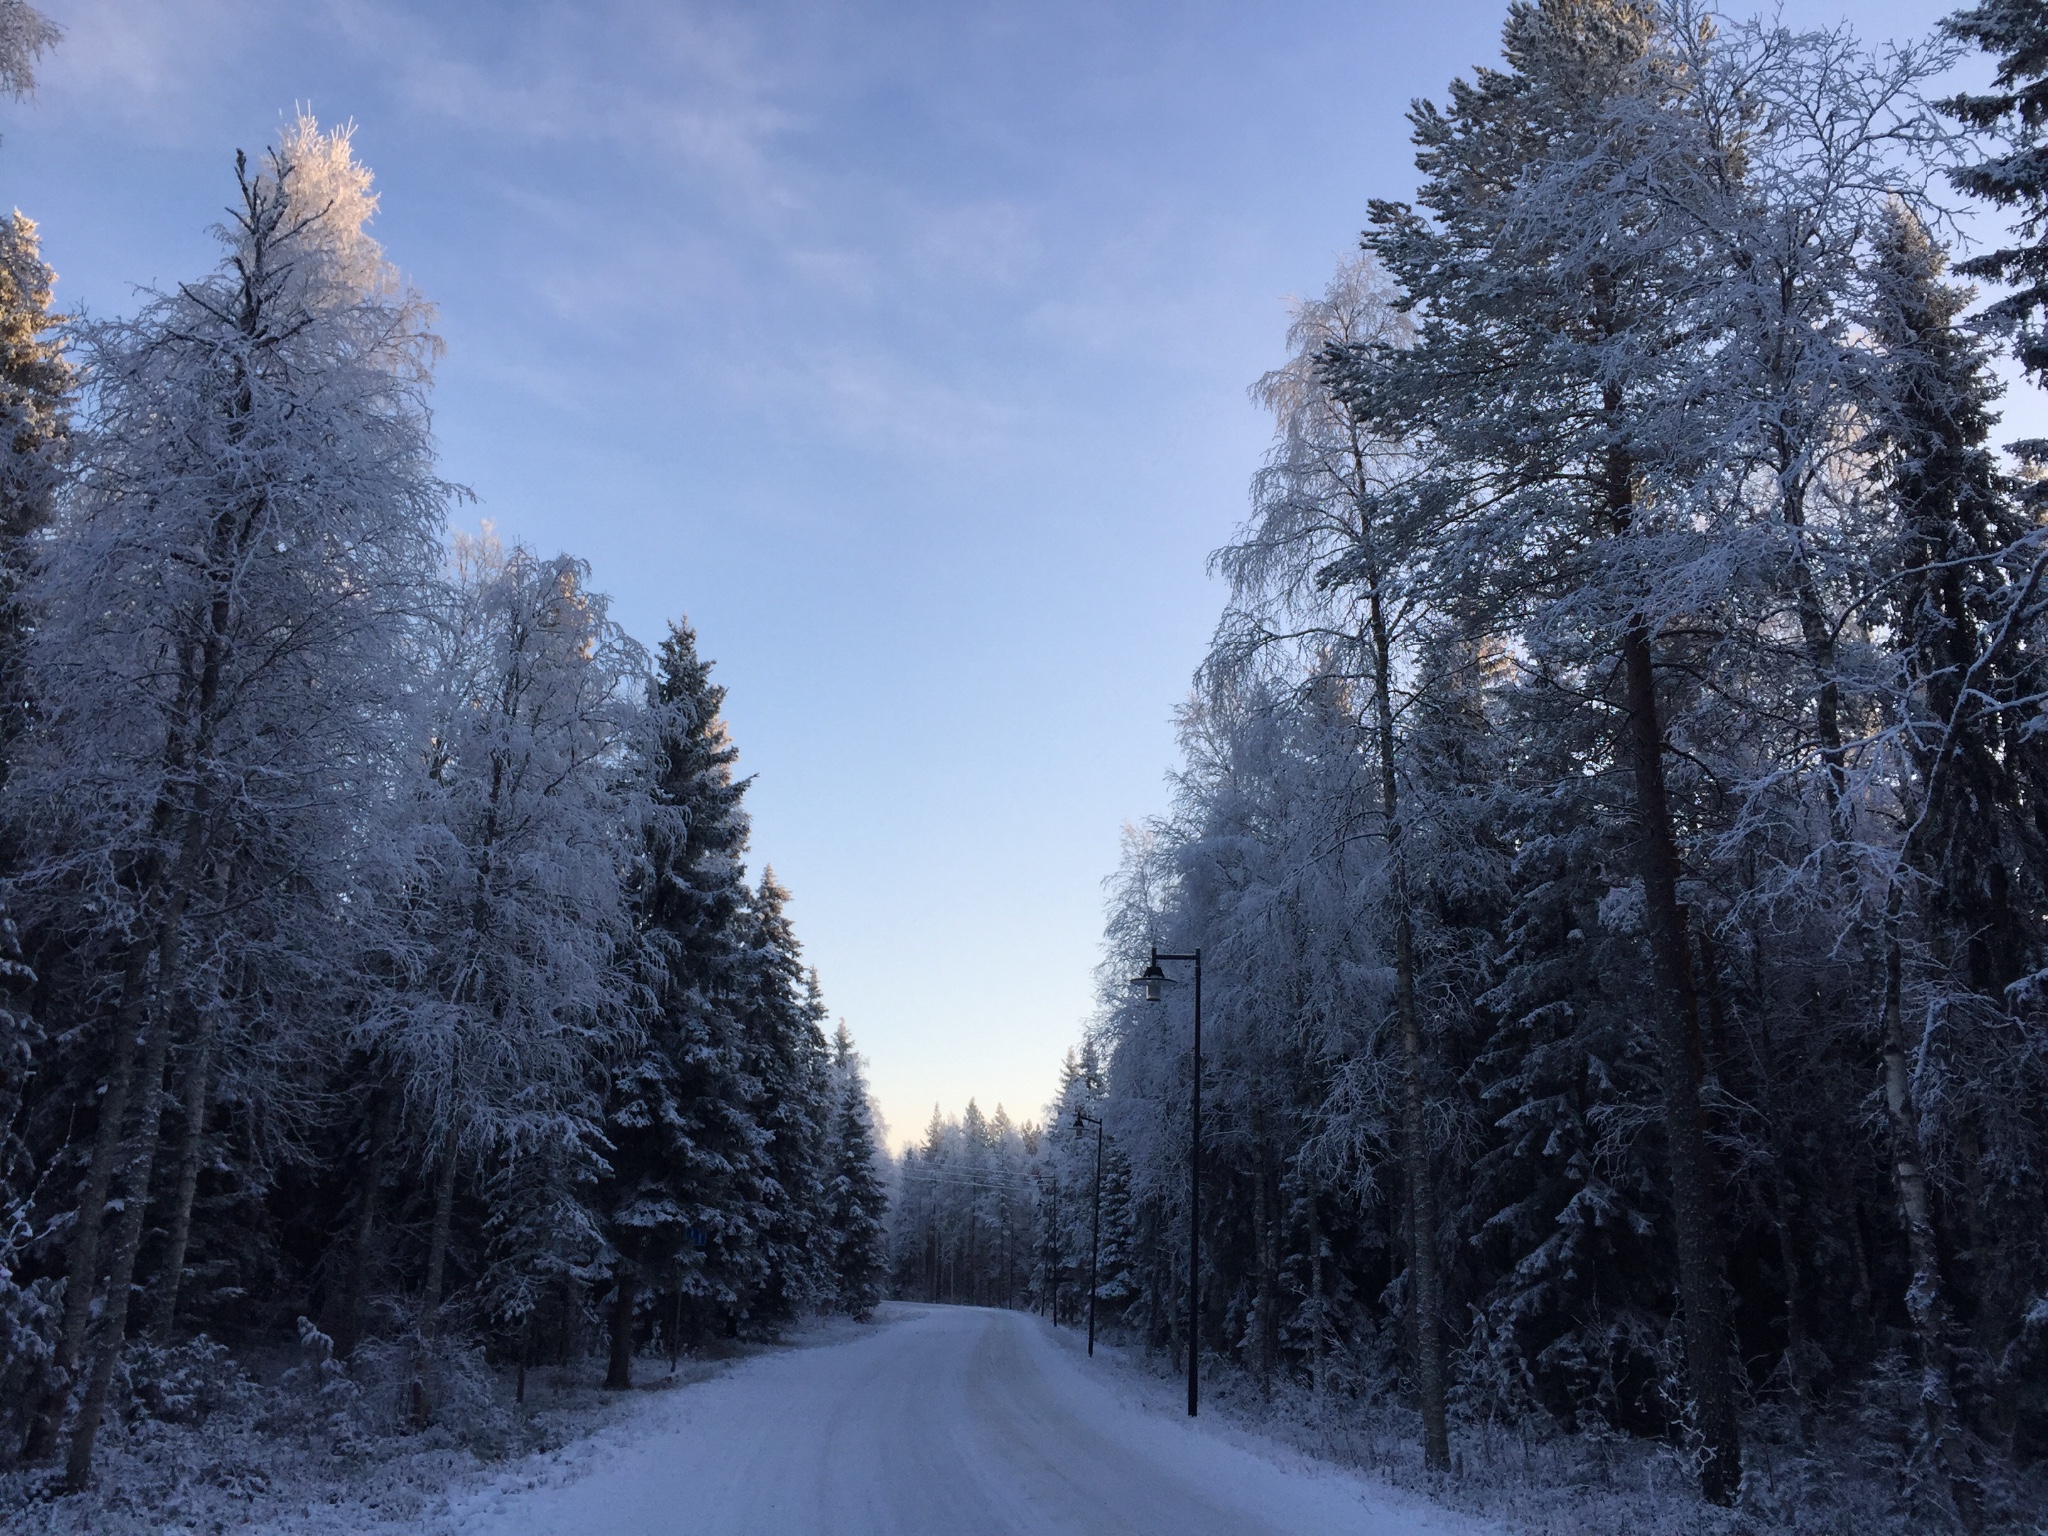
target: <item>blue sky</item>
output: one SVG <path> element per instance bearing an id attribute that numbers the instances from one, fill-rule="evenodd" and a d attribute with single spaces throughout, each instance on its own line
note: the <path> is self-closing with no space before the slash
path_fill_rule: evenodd
<path id="1" fill-rule="evenodd" d="M 384 199 L 374 233 L 439 310 L 448 348 L 436 400 L 445 467 L 507 538 L 582 555 L 642 640 L 688 613 L 729 689 L 728 715 L 754 785 L 755 859 L 775 866 L 832 1008 L 853 1026 L 898 1140 L 920 1129 L 934 1101 L 1035 1114 L 1091 1007 L 1103 892 L 1122 824 L 1163 806 L 1171 721 L 1221 603 L 1203 563 L 1234 525 L 1267 433 L 1244 388 L 1280 358 L 1287 295 L 1317 291 L 1354 242 L 1369 199 L 1412 187 L 1404 108 L 1495 53 L 1502 3 L 1348 3 L 697 3 L 693 1 L 37 0 L 67 31 L 33 106 L 0 109 L 0 194 L 40 221 L 63 304 L 118 313 L 137 283 L 173 283 L 207 267 L 236 148 L 261 151 L 296 102 L 330 122 L 350 120 Z M 1914 36 L 1950 6 L 1899 2 L 1854 7 L 1867 35 Z M 1788 20 L 1834 21 L 1848 6 L 1801 0 Z"/>

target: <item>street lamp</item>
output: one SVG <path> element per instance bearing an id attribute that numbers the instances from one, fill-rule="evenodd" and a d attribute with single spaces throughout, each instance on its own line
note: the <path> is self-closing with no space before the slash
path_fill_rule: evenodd
<path id="1" fill-rule="evenodd" d="M 1201 957 L 1199 947 L 1187 954 L 1161 953 L 1154 947 L 1147 967 L 1131 984 L 1142 987 L 1145 1002 L 1161 1003 L 1166 976 L 1160 961 L 1191 961 L 1193 965 L 1193 1006 L 1190 1180 L 1190 1245 L 1188 1311 L 1188 1416 L 1197 1416 L 1198 1404 L 1200 1229 L 1201 1114 Z"/>
<path id="2" fill-rule="evenodd" d="M 1152 953 L 1152 958 L 1145 971 L 1131 981 L 1133 985 L 1141 985 L 1144 989 L 1144 1000 L 1149 1003 L 1161 1002 L 1166 975 L 1158 963 L 1160 957 L 1155 947 Z"/>
<path id="3" fill-rule="evenodd" d="M 1090 1292 L 1088 1326 L 1088 1355 L 1092 1357 L 1095 1341 L 1099 1259 L 1100 1209 L 1102 1168 L 1103 1126 L 1099 1118 L 1087 1115 L 1077 1104 L 1075 1111 L 1075 1129 L 1077 1136 L 1081 1134 L 1083 1126 L 1092 1123 L 1097 1131 L 1094 1185 L 1094 1199 L 1091 1238 Z"/>

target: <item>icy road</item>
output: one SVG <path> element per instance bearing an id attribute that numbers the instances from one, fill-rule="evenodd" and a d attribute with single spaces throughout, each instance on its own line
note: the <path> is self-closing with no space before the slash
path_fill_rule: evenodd
<path id="1" fill-rule="evenodd" d="M 1130 1384 L 1051 1336 L 1038 1319 L 998 1310 L 897 1306 L 887 1309 L 883 1327 L 848 1342 L 763 1356 L 705 1385 L 648 1396 L 628 1417 L 537 1478 L 529 1471 L 454 1509 L 454 1529 L 480 1536 L 988 1536 L 1407 1536 L 1475 1536 L 1482 1527 L 1397 1493 L 1298 1459 L 1267 1459 L 1207 1420 L 1198 1424 L 1135 1402 Z"/>

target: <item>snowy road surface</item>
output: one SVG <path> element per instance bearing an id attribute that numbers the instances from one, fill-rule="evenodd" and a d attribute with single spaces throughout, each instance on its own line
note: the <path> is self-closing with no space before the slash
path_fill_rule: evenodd
<path id="1" fill-rule="evenodd" d="M 648 1398 L 536 1486 L 498 1486 L 455 1511 L 456 1529 L 474 1536 L 1028 1536 L 1423 1536 L 1474 1536 L 1482 1527 L 1403 1495 L 1299 1459 L 1269 1460 L 1207 1422 L 1200 1424 L 1138 1405 L 1113 1377 L 1049 1336 L 1037 1318 L 993 1310 L 897 1306 L 882 1328 L 848 1342 L 763 1356 L 710 1383 Z"/>

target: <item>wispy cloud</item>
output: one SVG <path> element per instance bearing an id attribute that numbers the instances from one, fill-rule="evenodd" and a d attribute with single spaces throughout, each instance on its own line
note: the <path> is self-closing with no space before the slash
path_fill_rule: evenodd
<path id="1" fill-rule="evenodd" d="M 500 144 L 582 149 L 624 161 L 638 171 L 711 182 L 766 210 L 798 202 L 780 142 L 798 119 L 782 100 L 790 85 L 744 16 L 686 4 L 509 5 L 430 13 L 388 0 L 328 0 L 337 27 L 365 54 L 387 60 L 401 100 L 420 113 Z"/>

